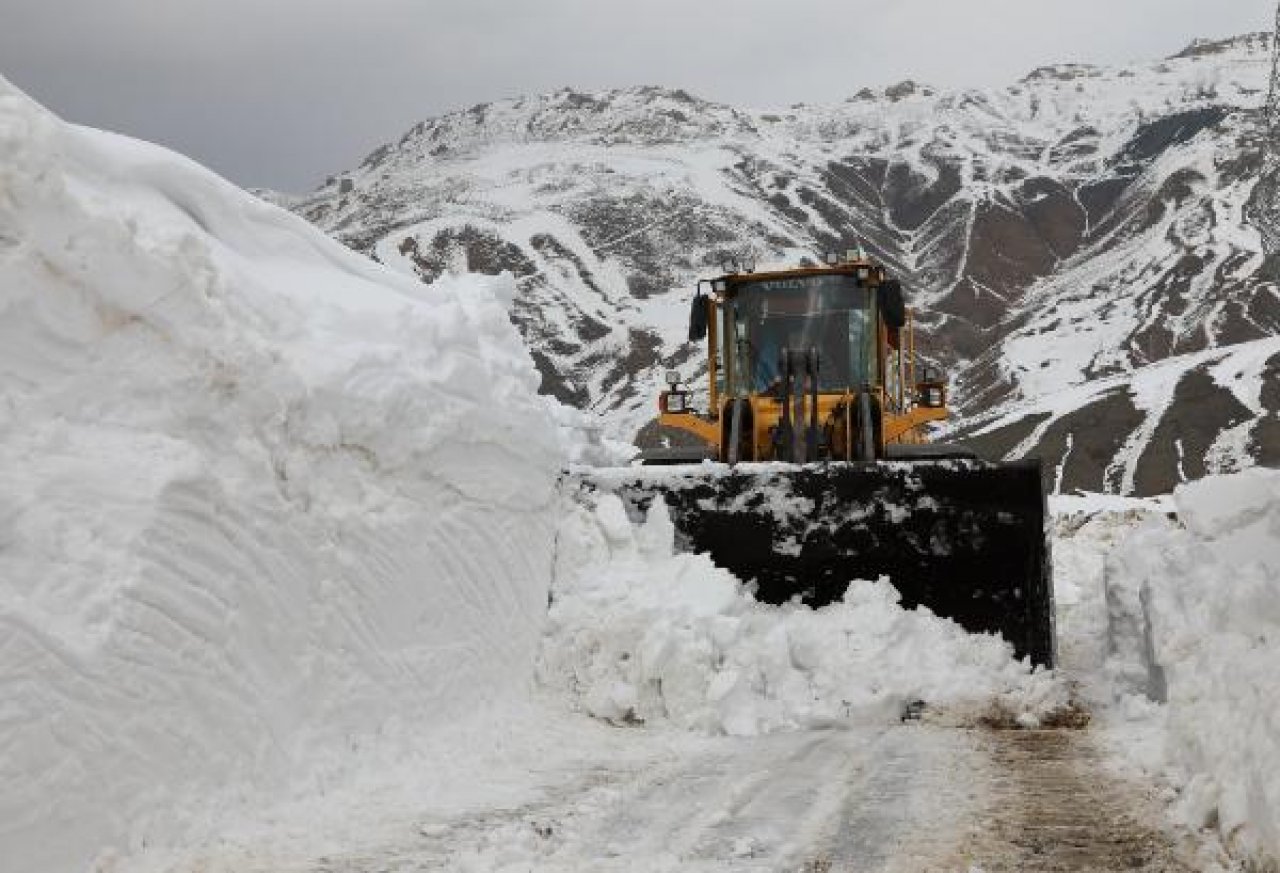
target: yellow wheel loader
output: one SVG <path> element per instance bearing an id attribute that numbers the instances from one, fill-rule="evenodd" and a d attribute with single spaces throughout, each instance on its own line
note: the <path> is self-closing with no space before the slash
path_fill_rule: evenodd
<path id="1" fill-rule="evenodd" d="M 779 604 L 797 597 L 815 607 L 840 599 L 851 579 L 889 579 L 907 607 L 924 606 L 972 631 L 1000 633 L 1020 656 L 1051 668 L 1056 657 L 1045 495 L 1039 461 L 989 463 L 957 448 L 928 443 L 926 429 L 947 416 L 947 385 L 938 371 L 917 363 L 912 314 L 905 305 L 903 289 L 882 266 L 857 254 L 821 265 L 771 272 L 734 272 L 699 282 L 690 317 L 690 341 L 707 342 L 708 404 L 704 412 L 694 411 L 691 392 L 673 372 L 659 399 L 659 431 L 682 436 L 680 447 L 651 449 L 640 457 L 643 467 L 574 473 L 574 487 L 616 493 L 637 517 L 659 496 L 670 508 L 682 548 L 708 553 L 715 562 L 754 586 L 760 600 Z"/>

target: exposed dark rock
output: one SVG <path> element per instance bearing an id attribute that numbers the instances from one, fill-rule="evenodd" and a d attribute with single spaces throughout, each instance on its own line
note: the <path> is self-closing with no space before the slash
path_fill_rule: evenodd
<path id="1" fill-rule="evenodd" d="M 1261 141 L 1253 137 L 1242 137 L 1235 144 L 1234 148 L 1220 152 L 1215 158 L 1215 167 L 1221 183 L 1230 184 L 1242 181 L 1259 179 L 1263 169 L 1263 153 Z"/>
<path id="2" fill-rule="evenodd" d="M 1043 421 L 1050 417 L 1048 412 L 1028 416 L 1011 424 L 980 434 L 967 433 L 962 429 L 946 442 L 954 442 L 969 448 L 985 459 L 995 461 L 1006 460 L 1015 447 L 1028 438 Z"/>
<path id="3" fill-rule="evenodd" d="M 1022 213 L 1029 225 L 1056 261 L 1064 260 L 1076 253 L 1086 230 L 1086 216 L 1068 188 L 1055 180 L 1039 177 L 1027 179 L 1019 188 L 1018 193 Z"/>
<path id="4" fill-rule="evenodd" d="M 1203 175 L 1192 169 L 1182 169 L 1167 178 L 1150 201 L 1146 211 L 1145 227 L 1153 227 L 1162 222 L 1169 212 L 1180 207 L 1195 195 L 1197 188 L 1207 181 Z"/>
<path id="5" fill-rule="evenodd" d="M 964 279 L 937 303 L 938 310 L 956 315 L 983 329 L 990 329 L 1004 318 L 1020 296 L 1020 292 L 1038 278 L 1051 273 L 1059 258 L 1050 242 L 1037 225 L 1024 214 L 996 204 L 984 203 L 978 207 L 974 218 Z M 1071 247 L 1075 230 L 1081 226 L 1064 217 L 1063 205 L 1050 206 L 1039 211 L 1039 217 L 1060 246 Z M 1065 207 L 1067 216 L 1078 219 L 1078 211 Z"/>
<path id="6" fill-rule="evenodd" d="M 1208 450 L 1221 431 L 1252 419 L 1252 413 L 1238 401 L 1230 391 L 1216 384 L 1204 367 L 1188 372 L 1176 387 L 1173 401 L 1162 417 L 1136 466 L 1135 487 L 1138 494 L 1155 494 L 1168 493 L 1181 481 L 1199 478 L 1206 474 L 1205 458 Z"/>
<path id="7" fill-rule="evenodd" d="M 1022 79 L 1023 83 L 1048 80 L 1065 81 L 1074 81 L 1079 79 L 1096 77 L 1101 74 L 1101 69 L 1092 65 L 1068 63 L 1041 67 L 1034 70 Z"/>
<path id="8" fill-rule="evenodd" d="M 424 250 L 420 243 L 415 246 L 412 257 L 415 267 L 424 281 L 433 281 L 445 272 L 459 258 L 471 272 L 495 275 L 507 270 L 519 277 L 532 276 L 537 269 L 518 247 L 492 234 L 470 226 L 465 227 L 440 231 L 433 237 Z"/>
<path id="9" fill-rule="evenodd" d="M 1083 185 L 1078 189 L 1077 198 L 1086 211 L 1090 227 L 1100 225 L 1116 205 L 1127 188 L 1129 183 L 1127 179 L 1117 178 L 1106 178 Z"/>
<path id="10" fill-rule="evenodd" d="M 1077 490 L 1096 491 L 1114 490 L 1119 487 L 1118 474 L 1108 474 L 1108 469 L 1132 432 L 1141 426 L 1146 417 L 1135 406 L 1126 390 L 1113 390 L 1100 398 L 1060 418 L 1051 425 L 1031 454 L 1041 456 L 1046 462 L 1046 488 L 1052 488 L 1057 484 L 1063 494 Z M 1054 483 L 1058 476 L 1055 463 L 1062 466 L 1060 483 Z"/>
<path id="11" fill-rule="evenodd" d="M 593 275 L 580 258 L 571 250 L 549 234 L 536 234 L 530 238 L 530 245 L 545 258 L 563 260 L 572 265 L 583 284 L 597 294 L 603 293 L 597 284 Z M 585 338 L 598 338 L 605 334 L 599 334 L 594 337 L 585 336 L 580 331 L 579 335 Z"/>
<path id="12" fill-rule="evenodd" d="M 911 80 L 905 80 L 895 85 L 886 88 L 884 93 L 886 97 L 892 101 L 897 101 L 918 93 L 919 88 L 915 82 Z"/>
<path id="13" fill-rule="evenodd" d="M 1172 147 L 1189 142 L 1203 131 L 1221 123 L 1228 113 L 1223 107 L 1209 107 L 1175 114 L 1141 125 L 1133 137 L 1111 163 L 1120 174 L 1135 175 L 1143 170 L 1151 161 Z"/>
<path id="14" fill-rule="evenodd" d="M 1280 467 L 1280 353 L 1269 359 L 1265 364 L 1261 397 L 1262 404 L 1267 413 L 1259 422 L 1252 435 L 1252 447 L 1259 464 L 1271 467 Z"/>
<path id="15" fill-rule="evenodd" d="M 531 349 L 531 355 L 542 380 L 539 391 L 554 397 L 567 405 L 582 408 L 589 404 L 590 396 L 586 389 L 579 385 L 574 385 L 569 382 L 550 358 L 536 349 Z"/>
<path id="16" fill-rule="evenodd" d="M 1049 161 L 1054 164 L 1061 164 L 1091 156 L 1097 153 L 1099 147 L 1100 133 L 1095 127 L 1086 126 L 1077 129 L 1059 140 L 1049 151 Z"/>
<path id="17" fill-rule="evenodd" d="M 962 178 L 959 168 L 953 164 L 940 160 L 935 165 L 938 174 L 936 179 L 932 179 L 916 171 L 910 164 L 899 162 L 889 163 L 883 190 L 883 194 L 891 219 L 898 227 L 908 230 L 917 229 L 932 215 L 961 191 Z"/>
<path id="18" fill-rule="evenodd" d="M 1258 32 L 1220 40 L 1194 39 L 1186 48 L 1171 56 L 1171 59 L 1188 58 L 1206 58 L 1242 48 L 1259 53 L 1268 51 L 1271 40 L 1271 34 L 1263 32 Z"/>

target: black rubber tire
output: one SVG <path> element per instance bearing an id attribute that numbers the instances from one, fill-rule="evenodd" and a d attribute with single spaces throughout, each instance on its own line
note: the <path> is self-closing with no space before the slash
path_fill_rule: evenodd
<path id="1" fill-rule="evenodd" d="M 743 410 L 744 402 L 735 400 L 730 418 L 729 436 L 726 454 L 726 462 L 732 466 L 740 462 Z"/>
<path id="2" fill-rule="evenodd" d="M 858 396 L 859 426 L 859 431 L 857 443 L 857 456 L 856 460 L 866 462 L 874 461 L 876 457 L 875 446 L 875 437 L 874 416 L 871 398 L 869 392 L 864 391 Z"/>

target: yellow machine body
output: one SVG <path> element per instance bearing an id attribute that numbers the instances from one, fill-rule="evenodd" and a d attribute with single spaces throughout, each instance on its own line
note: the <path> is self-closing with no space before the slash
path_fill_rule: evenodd
<path id="1" fill-rule="evenodd" d="M 883 268 L 864 258 L 824 266 L 763 273 L 737 273 L 710 280 L 711 294 L 698 294 L 693 307 L 705 307 L 709 407 L 704 413 L 692 410 L 688 391 L 675 384 L 659 398 L 659 425 L 690 433 L 708 447 L 708 454 L 721 461 L 874 460 L 892 452 L 891 446 L 927 443 L 927 426 L 948 416 L 946 385 L 931 369 L 918 365 L 912 313 L 902 306 L 899 319 L 887 318 L 883 306 L 886 288 L 901 296 L 900 285 L 887 278 Z M 783 299 L 775 289 L 792 288 L 803 298 L 805 288 L 816 281 L 835 288 L 837 293 L 812 296 L 801 316 L 808 321 L 823 321 L 851 303 L 865 326 L 858 348 L 845 350 L 851 355 L 861 355 L 867 362 L 856 379 L 820 378 L 816 393 L 808 375 L 801 373 L 794 390 L 784 396 L 778 385 L 753 384 L 738 371 L 751 364 L 751 356 L 734 352 L 748 341 L 743 321 L 730 314 L 760 295 L 773 294 L 773 299 Z M 797 440 L 805 440 L 809 422 L 815 421 L 820 432 L 815 456 L 798 458 L 786 451 L 778 432 L 786 425 L 788 411 Z M 859 397 L 870 394 L 873 423 L 869 452 L 858 453 L 869 445 L 860 439 Z M 739 404 L 746 404 L 739 423 L 739 452 L 730 455 L 732 415 Z"/>
<path id="2" fill-rule="evenodd" d="M 661 433 L 673 444 L 643 451 L 636 467 L 571 472 L 565 486 L 589 505 L 612 493 L 637 521 L 662 500 L 684 547 L 703 554 L 747 583 L 761 602 L 824 605 L 840 600 L 852 579 L 883 579 L 895 586 L 905 607 L 924 606 L 974 632 L 1002 634 L 1018 656 L 1047 667 L 1055 663 L 1053 595 L 1042 465 L 1038 461 L 986 462 L 960 447 L 928 443 L 928 426 L 948 417 L 946 385 L 940 376 L 917 360 L 913 322 L 899 283 L 868 258 L 855 257 L 821 266 L 778 271 L 733 273 L 700 282 L 691 309 L 689 339 L 706 342 L 709 405 L 699 413 L 674 372 L 659 399 Z"/>

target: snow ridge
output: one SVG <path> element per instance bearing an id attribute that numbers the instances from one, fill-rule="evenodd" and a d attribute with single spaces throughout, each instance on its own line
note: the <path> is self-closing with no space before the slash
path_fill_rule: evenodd
<path id="1" fill-rule="evenodd" d="M 550 576 L 553 521 L 548 514 L 558 470 L 569 456 L 555 404 L 535 395 L 538 375 L 507 317 L 511 279 L 466 278 L 424 286 L 346 250 L 297 217 L 261 202 L 192 163 L 155 146 L 64 124 L 0 80 L 0 580 L 0 870 L 82 870 L 119 852 L 213 836 L 201 830 L 231 810 L 322 788 L 358 770 L 363 750 L 412 749 L 438 728 L 527 696 Z"/>

